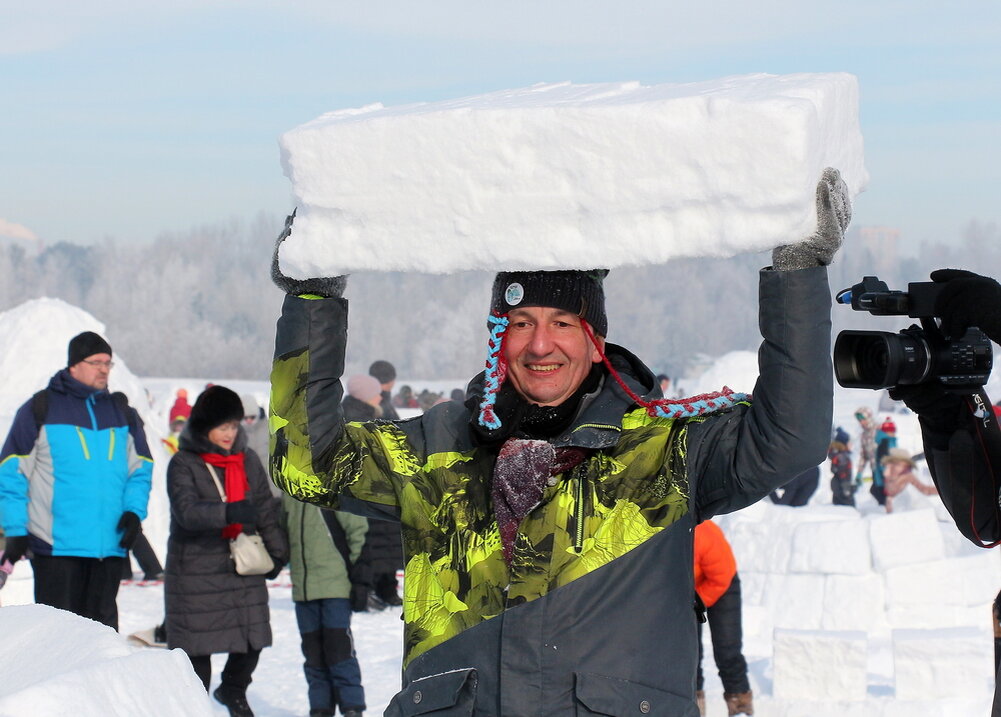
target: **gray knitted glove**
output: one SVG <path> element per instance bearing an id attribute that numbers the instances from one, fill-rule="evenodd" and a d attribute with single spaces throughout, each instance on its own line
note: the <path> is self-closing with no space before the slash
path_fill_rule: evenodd
<path id="1" fill-rule="evenodd" d="M 279 250 L 282 242 L 290 236 L 296 212 L 294 209 L 292 214 L 287 217 L 284 229 L 276 241 L 271 268 L 271 279 L 277 286 L 288 294 L 298 296 L 309 294 L 332 298 L 342 297 L 347 281 L 347 275 L 310 278 L 300 280 L 289 277 L 282 273 L 279 266 Z"/>
<path id="2" fill-rule="evenodd" d="M 823 172 L 816 191 L 816 197 L 818 224 L 816 232 L 811 236 L 798 243 L 780 246 L 773 249 L 772 261 L 774 269 L 784 271 L 801 269 L 824 265 L 828 265 L 841 245 L 845 231 L 851 219 L 852 210 L 847 187 L 837 169 L 828 167 Z"/>

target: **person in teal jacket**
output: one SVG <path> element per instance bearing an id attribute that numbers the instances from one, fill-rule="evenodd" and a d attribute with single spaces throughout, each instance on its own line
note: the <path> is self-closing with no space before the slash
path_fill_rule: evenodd
<path id="1" fill-rule="evenodd" d="M 302 503 L 283 493 L 286 527 L 289 538 L 292 593 L 301 638 L 311 717 L 334 715 L 337 706 L 344 717 L 360 717 L 366 706 L 360 668 L 355 654 L 350 626 L 352 610 L 365 609 L 370 579 L 366 574 L 367 565 L 363 555 L 368 522 L 365 518 L 321 509 L 314 505 Z"/>
<path id="2" fill-rule="evenodd" d="M 108 381 L 113 366 L 111 345 L 95 332 L 83 332 L 69 341 L 67 367 L 54 374 L 45 390 L 38 392 L 18 409 L 0 456 L 0 517 L 6 538 L 4 560 L 14 563 L 31 552 L 35 602 L 74 612 L 117 629 L 118 617 L 116 601 L 124 559 L 140 533 L 141 521 L 145 518 L 152 477 L 152 460 L 141 419 L 122 393 L 109 394 Z"/>

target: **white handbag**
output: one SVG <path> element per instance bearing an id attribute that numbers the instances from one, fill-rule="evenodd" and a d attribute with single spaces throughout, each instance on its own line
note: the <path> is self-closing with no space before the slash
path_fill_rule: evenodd
<path id="1" fill-rule="evenodd" d="M 237 573 L 246 576 L 267 574 L 273 570 L 274 563 L 264 544 L 263 540 L 259 534 L 249 535 L 242 532 L 235 538 L 231 539 L 229 545 L 232 559 Z M 223 502 L 226 503 L 226 494 L 213 466 L 207 462 L 205 463 L 215 483 Z"/>

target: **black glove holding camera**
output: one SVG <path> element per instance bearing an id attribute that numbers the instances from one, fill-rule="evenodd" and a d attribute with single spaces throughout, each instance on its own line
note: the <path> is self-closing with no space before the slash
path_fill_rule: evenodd
<path id="1" fill-rule="evenodd" d="M 1001 285 L 994 279 L 963 270 L 953 269 L 939 269 L 931 273 L 931 279 L 937 283 L 945 283 L 935 303 L 935 313 L 942 319 L 941 328 L 944 334 L 950 339 L 959 340 L 971 326 L 979 327 L 994 343 L 1001 343 Z"/>

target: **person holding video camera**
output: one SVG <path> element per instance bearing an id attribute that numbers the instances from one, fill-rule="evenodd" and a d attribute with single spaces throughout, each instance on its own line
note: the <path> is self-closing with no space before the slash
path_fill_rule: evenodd
<path id="1" fill-rule="evenodd" d="M 983 547 L 993 547 L 1001 542 L 1001 509 L 999 505 L 999 487 L 1001 483 L 1001 433 L 989 399 L 981 388 L 961 393 L 951 392 L 939 381 L 892 386 L 889 396 L 903 402 L 918 415 L 927 462 L 937 489 L 961 533 L 971 541 Z M 995 279 L 956 269 L 939 269 L 930 274 L 934 282 L 944 284 L 935 301 L 935 315 L 941 319 L 940 331 L 950 340 L 959 340 L 970 327 L 977 327 L 995 343 L 1001 342 L 1001 286 Z"/>

